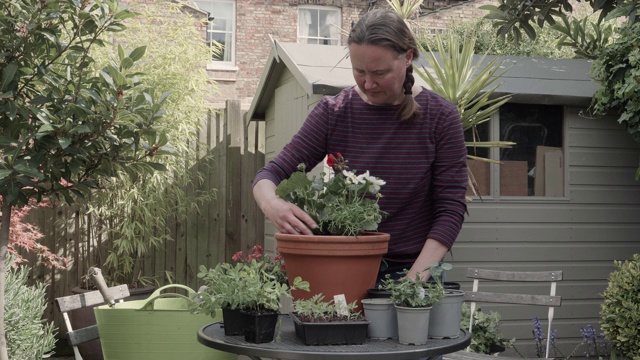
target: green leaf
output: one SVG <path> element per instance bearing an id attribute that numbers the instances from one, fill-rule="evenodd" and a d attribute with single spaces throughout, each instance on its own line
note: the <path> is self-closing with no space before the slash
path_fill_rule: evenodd
<path id="1" fill-rule="evenodd" d="M 11 175 L 13 171 L 14 170 L 6 169 L 0 169 L 0 179 L 3 179 Z"/>
<path id="2" fill-rule="evenodd" d="M 19 140 L 4 136 L 0 136 L 0 145 L 6 146 L 8 145 L 12 145 L 14 146 L 18 144 L 18 141 Z"/>
<path id="3" fill-rule="evenodd" d="M 21 174 L 24 175 L 41 180 L 44 178 L 43 174 L 36 168 L 34 168 L 30 167 L 25 164 L 16 164 L 13 168 Z"/>
<path id="4" fill-rule="evenodd" d="M 123 70 L 125 70 L 131 68 L 134 64 L 133 60 L 131 58 L 127 57 L 123 58 L 120 65 Z"/>
<path id="5" fill-rule="evenodd" d="M 151 162 L 147 162 L 146 165 L 147 165 L 153 169 L 155 170 L 162 171 L 167 171 L 167 167 L 163 164 L 161 163 Z"/>
<path id="6" fill-rule="evenodd" d="M 7 102 L 5 106 L 5 112 L 10 120 L 14 120 L 17 114 L 18 109 L 15 103 L 16 102 Z"/>
<path id="7" fill-rule="evenodd" d="M 66 149 L 71 143 L 71 139 L 67 137 L 60 137 L 58 141 L 62 149 Z"/>
<path id="8" fill-rule="evenodd" d="M 129 58 L 134 62 L 142 58 L 146 52 L 146 46 L 140 46 L 132 51 L 129 55 Z"/>
<path id="9" fill-rule="evenodd" d="M 0 90 L 5 91 L 10 83 L 13 81 L 18 68 L 18 65 L 14 63 L 10 63 L 3 68 L 2 73 L 2 82 L 0 88 Z"/>
<path id="10" fill-rule="evenodd" d="M 46 96 L 42 95 L 38 95 L 29 102 L 32 105 L 40 105 L 48 103 L 50 100 L 50 98 Z"/>

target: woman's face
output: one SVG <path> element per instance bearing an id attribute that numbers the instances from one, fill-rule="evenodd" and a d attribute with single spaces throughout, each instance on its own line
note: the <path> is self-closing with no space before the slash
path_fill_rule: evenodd
<path id="1" fill-rule="evenodd" d="M 351 44 L 349 50 L 353 74 L 356 82 L 359 88 L 366 97 L 364 100 L 373 105 L 397 105 L 402 101 L 404 94 L 403 84 L 406 76 L 406 69 L 411 63 L 413 56 L 413 50 L 410 50 L 403 54 L 399 55 L 389 48 L 381 46 Z"/>

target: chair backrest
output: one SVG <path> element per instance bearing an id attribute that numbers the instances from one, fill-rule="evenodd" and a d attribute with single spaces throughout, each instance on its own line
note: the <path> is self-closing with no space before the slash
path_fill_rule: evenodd
<path id="1" fill-rule="evenodd" d="M 100 291 L 96 291 L 56 298 L 55 302 L 63 317 L 67 331 L 69 342 L 73 347 L 76 360 L 83 360 L 78 348 L 78 345 L 99 338 L 97 325 L 92 325 L 78 329 L 73 329 L 68 312 L 82 308 L 105 304 L 106 303 Z M 108 288 L 109 294 L 116 300 L 122 301 L 126 297 L 130 296 L 129 290 L 127 285 L 121 285 Z"/>
<path id="2" fill-rule="evenodd" d="M 467 272 L 467 277 L 474 279 L 472 291 L 465 293 L 465 300 L 470 302 L 470 326 L 469 331 L 470 333 L 473 325 L 474 313 L 476 309 L 476 302 L 512 304 L 542 306 L 548 306 L 548 320 L 547 339 L 551 338 L 551 326 L 554 314 L 554 308 L 561 305 L 561 297 L 556 295 L 556 282 L 562 280 L 562 271 L 543 271 L 539 272 L 505 271 L 489 270 L 474 268 L 469 268 Z M 518 282 L 546 282 L 550 283 L 550 290 L 549 295 L 516 294 L 512 293 L 482 292 L 478 291 L 480 280 Z M 551 342 L 547 341 L 545 358 L 549 358 L 550 343 Z"/>

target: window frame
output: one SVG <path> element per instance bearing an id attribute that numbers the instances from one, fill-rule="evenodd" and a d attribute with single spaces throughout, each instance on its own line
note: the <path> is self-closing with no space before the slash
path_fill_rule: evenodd
<path id="1" fill-rule="evenodd" d="M 230 59 L 229 61 L 221 60 L 214 60 L 210 57 L 207 63 L 207 69 L 222 70 L 237 70 L 236 63 L 236 49 L 237 43 L 236 39 L 237 29 L 237 9 L 235 0 L 193 0 L 193 2 L 196 6 L 210 15 L 214 16 L 213 22 L 215 23 L 215 14 L 212 15 L 209 11 L 198 6 L 198 3 L 223 4 L 231 4 L 231 12 L 233 16 L 231 30 L 229 31 L 215 31 L 210 28 L 212 24 L 207 24 L 206 28 L 205 41 L 206 41 L 209 32 L 213 32 L 223 34 L 231 34 L 231 44 Z"/>
<path id="2" fill-rule="evenodd" d="M 338 7 L 332 6 L 325 6 L 303 5 L 299 5 L 297 11 L 296 33 L 297 43 L 303 43 L 308 44 L 308 40 L 311 39 L 321 40 L 322 39 L 319 34 L 319 28 L 318 31 L 318 36 L 314 37 L 308 36 L 302 37 L 300 34 L 300 22 L 301 10 L 317 10 L 330 11 L 337 12 L 339 23 L 337 24 L 340 29 L 342 28 L 342 9 Z M 336 45 L 328 44 L 320 44 L 318 45 L 341 46 L 342 42 L 342 37 L 341 32 L 339 32 Z M 302 39 L 306 42 L 301 42 Z M 333 40 L 330 37 L 329 40 Z"/>
<path id="3" fill-rule="evenodd" d="M 556 105 L 557 106 L 562 106 L 562 130 L 563 134 L 562 139 L 563 169 L 563 196 L 520 196 L 504 195 L 500 194 L 500 189 L 501 185 L 500 180 L 500 164 L 489 163 L 489 195 L 482 195 L 482 201 L 507 202 L 567 202 L 571 199 L 569 198 L 568 163 L 568 124 L 567 117 L 569 114 L 566 106 Z M 496 111 L 492 116 L 488 123 L 489 127 L 488 132 L 491 139 L 482 139 L 482 141 L 493 141 L 500 138 L 500 111 Z M 490 147 L 488 151 L 490 159 L 500 159 L 500 148 L 494 147 Z M 481 197 L 474 195 L 467 195 L 474 199 L 478 199 Z M 534 104 L 537 105 L 551 105 L 549 104 Z"/>

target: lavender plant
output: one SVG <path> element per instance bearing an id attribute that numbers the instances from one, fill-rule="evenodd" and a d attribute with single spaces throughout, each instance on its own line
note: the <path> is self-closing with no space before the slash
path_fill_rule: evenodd
<path id="1" fill-rule="evenodd" d="M 602 332 L 597 331 L 592 325 L 589 324 L 585 327 L 581 327 L 580 331 L 583 339 L 581 345 L 586 346 L 586 350 L 584 353 L 584 357 L 595 357 L 600 359 L 604 357 L 609 357 L 611 353 L 610 345 L 605 336 Z"/>
<path id="2" fill-rule="evenodd" d="M 606 339 L 604 334 L 589 324 L 579 329 L 582 336 L 582 342 L 575 347 L 569 356 L 565 356 L 556 345 L 557 334 L 557 330 L 553 329 L 548 340 L 542 330 L 541 324 L 538 318 L 534 316 L 533 321 L 533 332 L 535 343 L 537 357 L 541 358 L 545 358 L 546 342 L 548 341 L 554 353 L 553 356 L 556 358 L 567 360 L 571 359 L 582 347 L 586 350 L 582 353 L 584 357 L 602 359 L 614 359 L 611 354 L 611 348 L 609 343 Z"/>
<path id="3" fill-rule="evenodd" d="M 536 353 L 537 357 L 542 358 L 546 358 L 546 344 L 548 340 L 550 348 L 554 349 L 554 352 L 559 352 L 555 344 L 555 342 L 557 335 L 557 330 L 553 329 L 551 331 L 549 339 L 546 339 L 539 319 L 535 316 L 533 319 L 533 332 L 535 343 L 536 349 Z"/>

